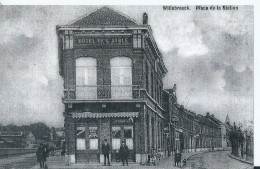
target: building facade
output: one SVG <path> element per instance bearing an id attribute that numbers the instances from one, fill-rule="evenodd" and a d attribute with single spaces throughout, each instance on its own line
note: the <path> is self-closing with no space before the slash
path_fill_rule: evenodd
<path id="1" fill-rule="evenodd" d="M 68 25 L 57 26 L 59 53 L 60 74 L 64 81 L 64 95 L 63 102 L 65 105 L 65 129 L 66 151 L 67 157 L 71 163 L 78 162 L 103 162 L 103 156 L 101 150 L 101 145 L 106 138 L 111 146 L 111 160 L 116 162 L 115 155 L 120 146 L 124 139 L 130 150 L 129 161 L 140 163 L 146 162 L 149 154 L 153 151 L 163 151 L 164 143 L 163 134 L 164 110 L 162 107 L 162 99 L 163 85 L 162 80 L 167 70 L 164 65 L 161 54 L 153 37 L 151 29 L 147 22 L 148 18 L 145 13 L 143 17 L 143 24 L 139 24 L 124 15 L 109 8 L 103 7 L 88 15 Z"/>
<path id="2" fill-rule="evenodd" d="M 185 108 L 177 102 L 176 85 L 171 89 L 163 89 L 163 79 L 167 71 L 160 52 L 153 37 L 151 28 L 148 24 L 148 17 L 146 13 L 143 14 L 143 24 L 138 24 L 133 20 L 118 12 L 107 7 L 103 7 L 69 24 L 57 26 L 59 67 L 59 72 L 64 81 L 64 93 L 63 102 L 65 106 L 64 116 L 65 122 L 64 126 L 66 157 L 68 163 L 79 163 L 100 162 L 104 161 L 101 149 L 102 142 L 107 139 L 111 147 L 110 158 L 112 162 L 117 162 L 116 155 L 123 140 L 130 148 L 129 161 L 143 164 L 147 162 L 151 153 L 160 153 L 163 157 L 172 155 L 176 149 L 186 152 L 201 151 L 221 148 L 221 123 L 214 117 L 208 114 L 204 116 L 195 113 Z"/>

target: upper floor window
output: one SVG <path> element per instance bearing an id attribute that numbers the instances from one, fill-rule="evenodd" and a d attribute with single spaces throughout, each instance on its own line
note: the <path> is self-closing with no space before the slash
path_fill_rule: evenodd
<path id="1" fill-rule="evenodd" d="M 73 49 L 73 31 L 67 31 L 66 29 L 63 41 L 63 49 Z"/>
<path id="2" fill-rule="evenodd" d="M 76 59 L 76 98 L 79 99 L 96 99 L 97 97 L 97 76 L 96 63 L 96 59 L 88 57 L 83 57 Z"/>
<path id="3" fill-rule="evenodd" d="M 146 90 L 148 94 L 149 91 L 149 67 L 147 62 L 145 65 L 146 75 L 145 74 L 146 85 Z"/>
<path id="4" fill-rule="evenodd" d="M 141 30 L 134 30 L 133 35 L 133 47 L 136 48 L 141 48 L 142 46 L 142 34 Z"/>
<path id="5" fill-rule="evenodd" d="M 131 99 L 132 97 L 132 62 L 130 58 L 126 57 L 115 57 L 110 60 L 111 70 L 111 86 L 112 84 L 111 91 L 111 96 L 114 100 L 116 98 L 119 99 Z"/>

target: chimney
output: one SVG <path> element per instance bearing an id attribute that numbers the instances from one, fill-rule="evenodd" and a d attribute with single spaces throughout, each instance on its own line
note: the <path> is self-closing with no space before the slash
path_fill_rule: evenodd
<path id="1" fill-rule="evenodd" d="M 146 25 L 148 24 L 148 17 L 147 13 L 143 13 L 143 24 Z"/>
<path id="2" fill-rule="evenodd" d="M 208 112 L 207 111 L 206 116 L 209 116 L 211 114 Z"/>

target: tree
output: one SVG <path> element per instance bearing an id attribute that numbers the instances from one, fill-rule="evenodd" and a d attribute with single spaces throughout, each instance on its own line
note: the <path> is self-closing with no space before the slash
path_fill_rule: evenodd
<path id="1" fill-rule="evenodd" d="M 230 132 L 229 133 L 229 138 L 231 145 L 232 150 L 231 154 L 236 155 L 234 156 L 239 156 L 239 153 L 238 149 L 241 145 L 241 155 L 243 158 L 243 147 L 244 137 L 242 132 L 239 126 L 239 128 L 236 127 L 235 122 L 234 125 Z"/>
<path id="2" fill-rule="evenodd" d="M 45 139 L 49 139 L 50 137 L 51 130 L 46 124 L 42 123 L 35 123 L 30 125 L 30 129 L 33 134 L 34 135 L 36 140 L 43 140 L 50 141 Z"/>

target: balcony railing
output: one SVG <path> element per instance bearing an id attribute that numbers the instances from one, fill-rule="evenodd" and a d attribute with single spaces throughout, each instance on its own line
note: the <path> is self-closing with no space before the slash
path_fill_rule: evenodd
<path id="1" fill-rule="evenodd" d="M 114 99 L 118 100 L 129 99 L 136 99 L 140 98 L 140 86 L 138 85 L 87 85 L 89 86 L 83 85 L 85 86 L 76 86 L 76 99 L 83 100 L 105 99 Z"/>

